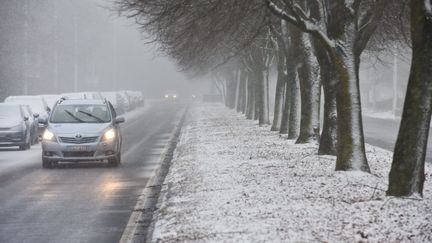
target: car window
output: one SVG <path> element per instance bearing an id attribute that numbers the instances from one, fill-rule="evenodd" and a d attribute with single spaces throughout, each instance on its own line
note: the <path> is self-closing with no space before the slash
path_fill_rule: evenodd
<path id="1" fill-rule="evenodd" d="M 77 105 L 57 105 L 54 110 L 50 120 L 51 123 L 106 123 L 111 121 L 110 113 L 106 105 L 98 105 L 81 104 Z"/>

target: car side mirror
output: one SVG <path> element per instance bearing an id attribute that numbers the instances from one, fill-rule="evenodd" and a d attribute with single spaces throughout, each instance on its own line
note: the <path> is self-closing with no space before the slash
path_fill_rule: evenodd
<path id="1" fill-rule="evenodd" d="M 52 112 L 51 111 L 51 108 L 50 107 L 46 107 L 47 114 L 48 113 Z"/>
<path id="2" fill-rule="evenodd" d="M 38 118 L 39 116 L 39 114 L 38 113 L 34 113 L 33 116 L 34 118 Z"/>
<path id="3" fill-rule="evenodd" d="M 29 119 L 30 118 L 26 116 L 22 119 L 25 121 L 28 121 Z"/>
<path id="4" fill-rule="evenodd" d="M 45 125 L 49 124 L 48 123 L 47 119 L 43 118 L 39 118 L 38 120 L 39 124 Z"/>
<path id="5" fill-rule="evenodd" d="M 123 117 L 118 117 L 115 119 L 115 123 L 117 124 L 124 123 L 125 122 L 125 118 Z"/>

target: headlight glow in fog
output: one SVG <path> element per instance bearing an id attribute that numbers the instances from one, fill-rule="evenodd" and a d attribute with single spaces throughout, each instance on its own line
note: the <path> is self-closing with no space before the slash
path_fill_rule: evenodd
<path id="1" fill-rule="evenodd" d="M 116 134 L 114 129 L 109 129 L 111 130 L 106 131 L 104 135 L 104 139 L 109 140 L 111 140 L 115 138 Z"/>
<path id="2" fill-rule="evenodd" d="M 43 135 L 43 139 L 46 140 L 53 140 L 54 136 L 54 134 L 50 131 L 47 129 L 46 129 Z"/>

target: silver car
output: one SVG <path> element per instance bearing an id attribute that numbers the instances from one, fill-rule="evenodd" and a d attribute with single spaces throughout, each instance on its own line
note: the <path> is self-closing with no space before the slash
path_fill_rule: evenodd
<path id="1" fill-rule="evenodd" d="M 42 164 L 44 168 L 50 168 L 55 163 L 66 161 L 70 162 L 93 161 L 108 161 L 109 165 L 114 166 L 118 166 L 121 160 L 121 152 L 122 138 L 119 124 L 126 120 L 121 117 L 117 117 L 113 106 L 106 100 L 69 100 L 61 99 L 54 107 L 50 115 L 48 120 L 40 120 L 47 127 L 42 137 Z"/>
<path id="2" fill-rule="evenodd" d="M 30 149 L 31 145 L 31 130 L 29 121 L 29 117 L 25 115 L 23 106 L 18 104 L 14 104 L 0 103 L 0 147 L 19 146 L 19 149 L 22 150 Z"/>

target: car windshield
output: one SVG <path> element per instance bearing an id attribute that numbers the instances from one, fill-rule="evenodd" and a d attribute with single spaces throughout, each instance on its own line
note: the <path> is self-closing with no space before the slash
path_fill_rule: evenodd
<path id="1" fill-rule="evenodd" d="M 18 106 L 0 106 L 0 117 L 5 118 L 16 118 L 20 117 L 20 111 Z"/>
<path id="2" fill-rule="evenodd" d="M 75 105 L 60 105 L 56 106 L 55 110 L 54 110 L 50 120 L 51 123 L 106 123 L 111 121 L 108 109 L 106 105 L 81 104 Z"/>

